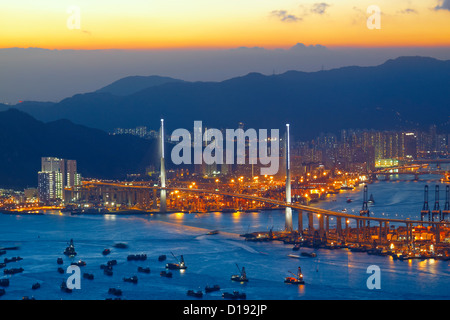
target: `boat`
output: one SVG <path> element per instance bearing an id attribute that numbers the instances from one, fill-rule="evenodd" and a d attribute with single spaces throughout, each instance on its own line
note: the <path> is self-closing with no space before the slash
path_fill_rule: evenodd
<path id="1" fill-rule="evenodd" d="M 145 254 L 131 254 L 133 255 L 128 255 L 127 260 L 128 261 L 145 261 L 147 259 L 147 255 Z"/>
<path id="2" fill-rule="evenodd" d="M 71 265 L 75 265 L 79 267 L 86 266 L 86 262 L 85 262 L 81 260 L 77 261 L 79 262 L 72 262 Z"/>
<path id="3" fill-rule="evenodd" d="M 9 259 L 7 258 L 4 259 L 4 263 L 7 264 L 5 263 L 15 262 L 23 260 L 23 258 L 19 257 L 13 257 Z"/>
<path id="4" fill-rule="evenodd" d="M 138 267 L 138 272 L 149 274 L 150 272 L 150 268 L 148 267 L 144 268 L 142 267 Z"/>
<path id="5" fill-rule="evenodd" d="M 103 255 L 107 255 L 111 253 L 111 250 L 109 249 L 104 249 L 102 253 Z"/>
<path id="6" fill-rule="evenodd" d="M 348 203 L 351 203 L 352 201 L 353 200 L 349 198 L 345 201 Z"/>
<path id="7" fill-rule="evenodd" d="M 107 266 L 113 267 L 111 266 L 117 265 L 117 260 L 111 260 L 107 262 Z"/>
<path id="8" fill-rule="evenodd" d="M 108 293 L 116 296 L 120 296 L 122 295 L 122 291 L 119 289 L 113 288 L 109 288 Z"/>
<path id="9" fill-rule="evenodd" d="M 166 260 L 166 255 L 161 255 L 158 257 L 158 261 L 162 261 Z"/>
<path id="10" fill-rule="evenodd" d="M 286 277 L 284 281 L 284 283 L 291 284 L 296 284 L 298 285 L 303 284 L 305 283 L 303 277 L 303 275 L 301 271 L 301 267 L 298 267 L 298 271 L 297 275 L 296 275 L 289 271 L 294 277 Z"/>
<path id="11" fill-rule="evenodd" d="M 6 292 L 4 289 L 0 289 L 0 297 L 4 295 Z"/>
<path id="12" fill-rule="evenodd" d="M 232 281 L 243 282 L 247 282 L 249 281 L 246 275 L 245 269 L 246 268 L 242 267 L 242 271 L 236 263 L 236 265 L 237 267 L 240 272 L 240 274 L 238 275 L 232 275 L 231 279 Z"/>
<path id="13" fill-rule="evenodd" d="M 105 275 L 110 276 L 114 275 L 113 274 L 112 267 L 111 269 L 105 268 L 103 271 Z"/>
<path id="14" fill-rule="evenodd" d="M 203 296 L 203 295 L 202 291 L 196 291 L 196 292 L 193 290 L 188 290 L 187 293 L 188 296 L 192 296 L 198 298 L 204 297 Z"/>
<path id="15" fill-rule="evenodd" d="M 38 283 L 36 283 L 32 285 L 32 290 L 35 290 L 40 288 L 40 284 Z"/>
<path id="16" fill-rule="evenodd" d="M 218 291 L 220 290 L 220 286 L 219 285 L 215 285 L 211 287 L 207 285 L 205 288 L 205 292 L 207 293 L 211 292 Z"/>
<path id="17" fill-rule="evenodd" d="M 123 278 L 124 283 L 125 282 L 128 282 L 136 284 L 138 283 L 138 279 L 137 276 L 133 276 L 129 278 Z"/>
<path id="18" fill-rule="evenodd" d="M 298 251 L 300 248 L 300 244 L 295 244 L 293 248 L 291 249 L 294 251 Z"/>
<path id="19" fill-rule="evenodd" d="M 166 264 L 166 268 L 174 270 L 178 270 L 187 269 L 187 265 L 186 267 L 184 260 L 183 255 L 182 256 L 181 254 L 179 263 L 168 263 Z M 176 257 L 172 254 L 176 260 Z"/>
<path id="20" fill-rule="evenodd" d="M 9 279 L 0 279 L 0 286 L 4 287 L 8 287 L 9 285 Z"/>
<path id="21" fill-rule="evenodd" d="M 124 249 L 128 248 L 128 245 L 124 243 L 116 243 L 118 244 L 114 244 L 113 247 L 117 248 Z"/>
<path id="22" fill-rule="evenodd" d="M 312 252 L 313 253 L 307 252 L 303 252 L 302 251 L 301 256 L 310 257 L 316 257 L 317 255 L 316 253 Z"/>
<path id="23" fill-rule="evenodd" d="M 64 274 L 65 272 L 63 268 L 60 267 L 57 269 L 60 274 Z"/>
<path id="24" fill-rule="evenodd" d="M 207 235 L 214 235 L 219 233 L 219 230 L 213 230 L 209 232 L 208 231 Z"/>
<path id="25" fill-rule="evenodd" d="M 224 292 L 222 295 L 223 298 L 230 299 L 246 299 L 246 295 L 245 293 L 241 293 L 237 291 L 233 291 L 233 293 Z"/>
<path id="26" fill-rule="evenodd" d="M 375 203 L 374 199 L 373 194 L 371 194 L 368 201 L 369 204 L 374 204 Z"/>
<path id="27" fill-rule="evenodd" d="M 22 268 L 13 268 L 11 269 L 6 269 L 4 270 L 4 274 L 9 274 L 11 275 L 23 272 L 25 270 Z"/>
<path id="28" fill-rule="evenodd" d="M 0 256 L 6 254 L 6 250 L 0 250 Z"/>
<path id="29" fill-rule="evenodd" d="M 57 264 L 59 265 L 63 264 L 63 259 L 62 258 L 58 258 L 57 260 Z"/>
<path id="30" fill-rule="evenodd" d="M 68 248 L 67 246 L 64 252 L 64 254 L 70 257 L 73 257 L 77 255 L 73 242 L 73 239 L 71 239 Z"/>
<path id="31" fill-rule="evenodd" d="M 66 282 L 67 281 L 63 281 L 60 286 L 61 290 L 64 292 L 68 293 L 72 293 L 72 289 L 68 288 Z"/>
<path id="32" fill-rule="evenodd" d="M 6 264 L 4 263 L 0 263 L 0 268 L 2 268 L 6 267 Z"/>
<path id="33" fill-rule="evenodd" d="M 299 259 L 301 257 L 299 255 L 289 254 L 286 256 L 293 258 Z"/>
<path id="34" fill-rule="evenodd" d="M 160 276 L 170 278 L 172 278 L 172 273 L 169 271 L 170 272 L 162 271 L 160 272 Z"/>
<path id="35" fill-rule="evenodd" d="M 350 247 L 350 251 L 353 252 L 366 252 L 368 251 L 367 248 L 366 248 L 362 246 L 356 246 L 354 247 Z"/>
<path id="36" fill-rule="evenodd" d="M 94 279 L 94 275 L 92 274 L 87 273 L 83 273 L 83 278 L 90 280 L 93 280 Z"/>
<path id="37" fill-rule="evenodd" d="M 347 209 L 345 208 L 341 210 L 344 214 L 345 213 L 347 212 Z"/>

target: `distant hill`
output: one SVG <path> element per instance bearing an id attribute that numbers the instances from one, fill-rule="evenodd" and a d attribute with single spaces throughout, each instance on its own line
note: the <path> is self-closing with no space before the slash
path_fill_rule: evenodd
<path id="1" fill-rule="evenodd" d="M 335 132 L 344 128 L 394 129 L 399 128 L 425 128 L 434 123 L 441 129 L 449 130 L 450 90 L 450 62 L 424 57 L 400 57 L 374 67 L 349 67 L 317 72 L 290 71 L 282 74 L 266 76 L 254 73 L 220 82 L 170 82 L 151 86 L 137 92 L 130 87 L 133 81 L 122 79 L 115 84 L 125 83 L 123 92 L 134 92 L 124 96 L 112 95 L 113 90 L 76 95 L 53 105 L 24 104 L 15 106 L 43 121 L 50 121 L 66 118 L 76 123 L 105 130 L 111 130 L 116 127 L 129 127 L 148 125 L 157 129 L 161 115 L 166 119 L 167 131 L 179 128 L 192 128 L 194 120 L 203 120 L 208 127 L 227 128 L 236 128 L 239 122 L 244 122 L 246 127 L 259 128 L 282 128 L 289 121 L 294 138 L 311 138 L 322 132 Z"/>
<path id="2" fill-rule="evenodd" d="M 113 95 L 122 96 L 126 96 L 151 87 L 161 85 L 166 83 L 181 82 L 185 81 L 168 77 L 154 76 L 130 76 L 116 81 L 111 84 L 100 89 L 95 92 L 100 93 L 109 93 Z"/>
<path id="3" fill-rule="evenodd" d="M 100 130 L 77 125 L 67 120 L 62 120 L 46 123 L 37 120 L 25 113 L 12 109 L 0 113 L 0 148 L 1 152 L 0 163 L 0 187 L 9 188 L 37 187 L 37 174 L 41 166 L 41 156 L 52 156 L 77 160 L 78 170 L 84 177 L 93 177 L 109 179 L 122 178 L 128 173 L 140 173 L 151 164 L 157 164 L 158 150 L 155 140 L 146 140 L 131 136 L 112 136 Z"/>

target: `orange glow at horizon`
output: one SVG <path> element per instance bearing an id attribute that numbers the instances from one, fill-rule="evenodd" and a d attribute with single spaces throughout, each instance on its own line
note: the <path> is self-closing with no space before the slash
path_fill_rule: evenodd
<path id="1" fill-rule="evenodd" d="M 286 0 L 270 3 L 253 0 L 239 6 L 222 0 L 213 3 L 205 0 L 179 1 L 143 3 L 131 0 L 126 5 L 116 0 L 95 2 L 84 0 L 73 1 L 79 8 L 80 28 L 69 29 L 68 20 L 74 15 L 67 10 L 73 3 L 63 0 L 56 4 L 49 0 L 43 0 L 38 4 L 30 0 L 23 0 L 18 3 L 6 4 L 0 13 L 0 48 L 19 47 L 23 48 L 34 47 L 50 49 L 132 49 L 136 50 L 155 49 L 227 49 L 241 47 L 263 47 L 267 49 L 288 48 L 298 43 L 309 45 L 319 44 L 328 47 L 450 47 L 450 10 L 432 10 L 439 0 L 411 0 L 408 6 L 385 0 L 378 0 L 381 11 L 381 30 L 368 30 L 366 22 L 370 15 L 366 11 L 371 1 L 365 0 L 329 0 L 329 5 L 319 10 L 317 1 L 307 1 L 301 4 Z"/>

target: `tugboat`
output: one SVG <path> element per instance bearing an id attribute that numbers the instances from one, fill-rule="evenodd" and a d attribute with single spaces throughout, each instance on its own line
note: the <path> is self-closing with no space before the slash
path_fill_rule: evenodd
<path id="1" fill-rule="evenodd" d="M 135 254 L 137 255 L 132 254 L 127 256 L 127 261 L 145 261 L 147 259 L 147 255 L 145 254 Z"/>
<path id="2" fill-rule="evenodd" d="M 111 250 L 109 249 L 104 249 L 102 253 L 102 254 L 106 256 L 107 255 L 111 253 Z"/>
<path id="3" fill-rule="evenodd" d="M 71 239 L 68 248 L 67 246 L 64 252 L 64 254 L 70 257 L 73 257 L 77 255 L 73 242 L 73 239 Z"/>
<path id="4" fill-rule="evenodd" d="M 188 296 L 190 296 L 194 297 L 199 298 L 203 297 L 203 295 L 202 291 L 198 291 L 196 292 L 193 290 L 188 290 L 187 293 Z"/>
<path id="5" fill-rule="evenodd" d="M 246 294 L 244 293 L 240 293 L 237 291 L 233 291 L 233 293 L 224 292 L 222 295 L 223 298 L 234 299 L 246 299 Z"/>
<path id="6" fill-rule="evenodd" d="M 243 266 L 242 271 L 236 263 L 236 265 L 240 273 L 240 275 L 232 275 L 231 279 L 232 281 L 243 282 L 247 282 L 249 281 L 246 275 L 245 269 Z"/>
<path id="7" fill-rule="evenodd" d="M 205 288 L 205 292 L 207 293 L 211 292 L 218 291 L 220 290 L 220 286 L 219 285 L 215 285 L 211 287 L 207 285 Z"/>
<path id="8" fill-rule="evenodd" d="M 160 276 L 170 278 L 172 278 L 172 274 L 171 272 L 161 271 L 160 274 Z"/>
<path id="9" fill-rule="evenodd" d="M 166 268 L 174 270 L 178 270 L 187 269 L 187 265 L 186 267 L 184 260 L 183 255 L 182 256 L 181 254 L 179 263 L 168 263 L 166 264 Z M 176 257 L 175 257 L 172 252 L 173 257 L 176 259 Z"/>
<path id="10" fill-rule="evenodd" d="M 7 258 L 4 259 L 4 263 L 7 264 L 5 263 L 15 262 L 23 260 L 23 258 L 19 257 L 13 257 L 9 259 Z"/>
<path id="11" fill-rule="evenodd" d="M 4 270 L 4 274 L 8 274 L 12 275 L 14 274 L 23 272 L 25 270 L 22 268 L 14 268 L 10 269 L 6 269 Z"/>
<path id="12" fill-rule="evenodd" d="M 297 275 L 296 275 L 289 271 L 294 277 L 286 277 L 284 281 L 284 283 L 291 284 L 296 284 L 298 285 L 303 284 L 305 283 L 303 279 L 303 275 L 301 271 L 301 267 L 298 267 L 298 271 Z"/>

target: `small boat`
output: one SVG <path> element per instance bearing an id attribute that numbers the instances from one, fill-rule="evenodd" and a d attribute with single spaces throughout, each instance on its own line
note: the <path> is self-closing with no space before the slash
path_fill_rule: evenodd
<path id="1" fill-rule="evenodd" d="M 317 254 L 313 252 L 311 253 L 307 252 L 303 252 L 302 251 L 301 256 L 310 257 L 316 257 L 317 255 Z"/>
<path id="2" fill-rule="evenodd" d="M 104 249 L 102 253 L 103 255 L 107 255 L 111 253 L 111 250 L 109 249 Z"/>
<path id="3" fill-rule="evenodd" d="M 219 233 L 219 230 L 215 230 L 208 232 L 207 235 L 214 235 Z"/>
<path id="4" fill-rule="evenodd" d="M 161 271 L 160 274 L 160 276 L 170 278 L 172 278 L 172 274 L 171 272 Z"/>
<path id="5" fill-rule="evenodd" d="M 70 257 L 75 257 L 73 256 L 77 255 L 73 242 L 73 239 L 71 239 L 68 248 L 67 246 L 64 252 L 64 254 Z"/>
<path id="6" fill-rule="evenodd" d="M 110 276 L 114 275 L 113 274 L 113 271 L 110 269 L 105 269 L 103 270 L 105 275 Z"/>
<path id="7" fill-rule="evenodd" d="M 294 277 L 286 277 L 284 281 L 284 283 L 291 284 L 296 284 L 298 285 L 303 284 L 305 283 L 303 279 L 303 275 L 300 267 L 298 267 L 298 271 L 297 275 L 296 275 L 289 271 Z"/>
<path id="8" fill-rule="evenodd" d="M 5 295 L 6 292 L 5 289 L 1 289 L 0 287 L 0 297 L 4 295 Z"/>
<path id="9" fill-rule="evenodd" d="M 8 287 L 9 285 L 9 279 L 0 279 L 0 286 L 4 287 Z"/>
<path id="10" fill-rule="evenodd" d="M 125 282 L 128 282 L 136 284 L 138 283 L 138 279 L 137 276 L 133 276 L 129 278 L 123 278 L 124 283 Z"/>
<path id="11" fill-rule="evenodd" d="M 220 290 L 220 286 L 219 285 L 215 285 L 211 287 L 207 285 L 205 288 L 205 292 L 207 293 L 211 292 L 218 291 Z"/>
<path id="12" fill-rule="evenodd" d="M 60 274 L 64 274 L 65 272 L 63 268 L 60 267 L 57 269 Z"/>
<path id="13" fill-rule="evenodd" d="M 113 288 L 109 288 L 108 293 L 116 296 L 120 296 L 122 295 L 122 291 L 119 289 Z"/>
<path id="14" fill-rule="evenodd" d="M 232 299 L 246 299 L 246 294 L 244 293 L 240 293 L 237 291 L 233 291 L 233 293 L 224 292 L 222 295 L 223 298 Z"/>
<path id="15" fill-rule="evenodd" d="M 115 265 L 117 265 L 117 260 L 111 260 L 107 262 L 107 266 L 111 266 L 111 267 Z"/>
<path id="16" fill-rule="evenodd" d="M 23 258 L 19 257 L 13 257 L 9 259 L 7 258 L 4 259 L 4 263 L 7 264 L 5 263 L 15 262 L 23 260 Z"/>
<path id="17" fill-rule="evenodd" d="M 63 264 L 63 259 L 62 258 L 58 258 L 57 260 L 57 264 L 59 265 Z"/>
<path id="18" fill-rule="evenodd" d="M 291 258 L 299 259 L 301 257 L 298 255 L 290 254 L 286 255 Z"/>
<path id="19" fill-rule="evenodd" d="M 9 274 L 11 275 L 23 272 L 25 270 L 22 268 L 13 268 L 11 269 L 6 269 L 4 270 L 4 274 Z"/>
<path id="20" fill-rule="evenodd" d="M 369 204 L 374 204 L 375 203 L 374 199 L 373 194 L 371 194 L 368 201 Z"/>
<path id="21" fill-rule="evenodd" d="M 4 263 L 0 263 L 0 268 L 2 268 L 6 267 L 6 264 Z"/>
<path id="22" fill-rule="evenodd" d="M 85 262 L 81 260 L 77 261 L 79 262 L 72 262 L 71 265 L 75 265 L 79 267 L 86 266 L 86 262 Z"/>
<path id="23" fill-rule="evenodd" d="M 166 255 L 161 255 L 158 257 L 158 261 L 162 261 L 166 260 Z"/>
<path id="24" fill-rule="evenodd" d="M 291 249 L 294 251 L 298 251 L 300 248 L 300 244 L 295 244 L 293 248 Z"/>
<path id="25" fill-rule="evenodd" d="M 67 281 L 63 281 L 60 286 L 61 290 L 64 292 L 68 293 L 72 293 L 72 289 L 68 288 L 66 282 Z"/>
<path id="26" fill-rule="evenodd" d="M 249 280 L 246 275 L 245 269 L 243 266 L 242 271 L 236 263 L 236 265 L 237 267 L 240 272 L 240 275 L 232 275 L 231 279 L 232 281 L 243 282 L 248 282 Z"/>
<path id="27" fill-rule="evenodd" d="M 142 267 L 138 267 L 138 272 L 149 274 L 150 272 L 150 268 L 148 267 L 144 268 Z"/>
<path id="28" fill-rule="evenodd" d="M 128 248 L 128 245 L 124 243 L 116 243 L 118 244 L 114 244 L 113 247 L 117 248 L 124 249 Z"/>
<path id="29" fill-rule="evenodd" d="M 345 213 L 347 212 L 347 209 L 345 208 L 341 210 L 344 214 Z"/>
<path id="30" fill-rule="evenodd" d="M 147 255 L 145 254 L 131 254 L 133 255 L 128 255 L 127 260 L 128 261 L 145 261 L 147 259 Z"/>
<path id="31" fill-rule="evenodd" d="M 166 264 L 166 268 L 174 270 L 178 270 L 187 269 L 187 265 L 186 267 L 184 260 L 183 255 L 182 256 L 181 254 L 179 263 L 168 263 Z M 176 260 L 176 257 L 172 254 Z"/>
<path id="32" fill-rule="evenodd" d="M 32 285 L 32 290 L 35 290 L 40 288 L 40 284 L 38 283 L 36 283 Z"/>
<path id="33" fill-rule="evenodd" d="M 92 274 L 87 273 L 83 273 L 83 278 L 90 280 L 93 280 L 94 279 L 94 275 Z"/>
<path id="34" fill-rule="evenodd" d="M 348 203 L 351 203 L 352 201 L 353 200 L 349 198 L 345 201 Z"/>
<path id="35" fill-rule="evenodd" d="M 188 290 L 187 293 L 188 296 L 190 296 L 194 297 L 199 298 L 203 297 L 203 295 L 202 291 L 198 291 L 196 292 L 193 290 Z"/>

